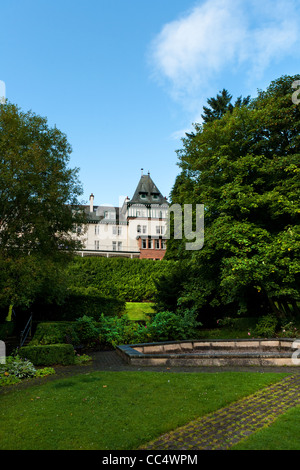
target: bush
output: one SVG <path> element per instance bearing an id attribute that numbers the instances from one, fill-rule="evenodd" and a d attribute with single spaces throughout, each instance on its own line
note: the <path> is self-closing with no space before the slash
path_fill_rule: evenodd
<path id="1" fill-rule="evenodd" d="M 140 325 L 136 322 L 132 321 L 125 315 L 121 317 L 108 318 L 102 315 L 100 321 L 99 328 L 100 332 L 99 335 L 99 339 L 101 344 L 108 345 L 114 347 L 121 344 L 127 344 L 145 342 L 149 339 L 148 334 L 147 327 Z"/>
<path id="2" fill-rule="evenodd" d="M 173 341 L 190 339 L 195 336 L 197 328 L 201 325 L 196 319 L 196 315 L 193 311 L 187 310 L 181 314 L 172 312 L 160 312 L 155 315 L 152 321 L 149 325 L 149 333 L 153 341 Z"/>
<path id="3" fill-rule="evenodd" d="M 185 340 L 195 336 L 197 327 L 201 325 L 196 320 L 196 314 L 192 311 L 188 310 L 181 313 L 165 312 L 161 312 L 156 314 L 147 322 L 145 326 L 130 320 L 125 314 L 120 318 L 116 317 L 112 318 L 101 317 L 100 326 L 100 342 L 115 347 L 121 344 L 132 344 L 159 341 Z"/>
<path id="4" fill-rule="evenodd" d="M 87 346 L 91 346 L 99 341 L 99 335 L 100 331 L 95 320 L 85 314 L 84 316 L 76 320 L 72 327 L 73 331 L 71 333 L 73 336 L 73 343 L 74 341 L 74 334 L 75 336 L 75 344 L 83 344 Z"/>
<path id="5" fill-rule="evenodd" d="M 286 322 L 282 323 L 280 330 L 278 333 L 279 338 L 280 337 L 297 338 L 299 337 L 299 329 L 296 327 L 294 322 L 292 321 L 291 321 L 287 323 Z"/>
<path id="6" fill-rule="evenodd" d="M 18 355 L 16 356 L 7 356 L 5 364 L 0 364 L 0 375 L 3 376 L 3 375 L 8 376 L 8 375 L 13 376 L 19 379 L 21 379 L 35 376 L 36 370 L 32 363 L 27 359 L 21 357 Z"/>
<path id="7" fill-rule="evenodd" d="M 257 336 L 268 337 L 274 337 L 278 323 L 278 321 L 276 317 L 270 314 L 264 316 L 260 318 L 255 328 L 254 334 Z"/>
<path id="8" fill-rule="evenodd" d="M 5 364 L 0 364 L 0 386 L 5 386 L 20 383 L 22 379 L 37 377 L 44 377 L 55 373 L 54 369 L 49 367 L 41 369 L 36 369 L 34 365 L 28 360 L 17 355 L 15 356 L 7 356 Z"/>
<path id="9" fill-rule="evenodd" d="M 55 370 L 51 367 L 46 367 L 42 369 L 38 369 L 36 372 L 35 377 L 45 377 L 50 375 L 55 374 Z"/>
<path id="10" fill-rule="evenodd" d="M 85 315 L 74 322 L 43 322 L 38 324 L 33 338 L 30 343 L 30 346 L 42 345 L 59 344 L 72 343 L 70 344 L 76 345 L 83 344 L 87 346 L 91 346 L 99 341 L 99 329 L 97 326 L 97 322 L 91 317 Z"/>
<path id="11" fill-rule="evenodd" d="M 19 354 L 22 358 L 26 358 L 36 365 L 43 365 L 48 366 L 56 364 L 67 365 L 74 364 L 75 360 L 75 354 L 73 346 L 69 344 L 53 344 L 49 345 L 29 346 L 20 347 Z"/>
<path id="12" fill-rule="evenodd" d="M 30 343 L 31 346 L 38 345 L 61 344 L 66 342 L 66 335 L 72 328 L 72 322 L 42 322 L 37 325 L 35 333 L 33 338 Z"/>

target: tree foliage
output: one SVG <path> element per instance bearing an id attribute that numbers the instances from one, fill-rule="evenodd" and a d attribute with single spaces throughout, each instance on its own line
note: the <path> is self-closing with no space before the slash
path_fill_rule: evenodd
<path id="1" fill-rule="evenodd" d="M 83 216 L 78 209 L 78 197 L 82 192 L 78 177 L 78 170 L 68 168 L 71 148 L 65 135 L 55 127 L 49 128 L 46 119 L 31 112 L 23 112 L 15 105 L 8 103 L 0 105 L 0 262 L 2 266 L 0 303 L 29 304 L 37 293 L 45 284 L 46 279 L 53 278 L 59 280 L 58 263 L 65 256 L 77 248 L 77 243 L 71 235 L 74 225 L 83 223 Z M 50 265 L 53 268 L 50 275 Z"/>
<path id="2" fill-rule="evenodd" d="M 220 118 L 194 125 L 195 133 L 183 139 L 183 148 L 178 151 L 181 173 L 177 178 L 171 195 L 172 203 L 184 204 L 191 202 L 205 205 L 205 240 L 203 250 L 196 252 L 187 252 L 184 248 L 185 240 L 170 240 L 167 249 L 167 259 L 189 259 L 193 277 L 180 295 L 180 302 L 196 302 L 198 307 L 221 309 L 232 308 L 235 312 L 266 311 L 270 309 L 278 313 L 287 312 L 289 304 L 296 309 L 299 300 L 300 266 L 299 189 L 300 163 L 300 107 L 292 102 L 292 83 L 300 77 L 285 76 L 271 83 L 266 91 L 259 91 L 257 97 L 246 105 L 236 106 Z"/>
<path id="3" fill-rule="evenodd" d="M 77 245 L 70 235 L 73 225 L 83 220 L 76 211 L 78 204 L 77 198 L 81 193 L 81 189 L 78 179 L 78 170 L 67 168 L 71 152 L 71 148 L 65 135 L 55 127 L 51 128 L 47 125 L 47 120 L 30 112 L 25 113 L 12 104 L 0 105 L 0 247 L 1 253 L 12 255 L 17 252 L 30 253 L 40 253 L 53 256 L 55 252 L 72 249 Z"/>
<path id="4" fill-rule="evenodd" d="M 250 100 L 250 95 L 243 99 L 242 96 L 238 97 L 235 102 L 234 105 L 231 103 L 232 97 L 226 89 L 224 89 L 217 94 L 216 98 L 212 97 L 207 100 L 209 107 L 205 106 L 203 108 L 203 113 L 201 116 L 204 123 L 212 122 L 216 119 L 220 119 L 228 111 L 232 112 L 235 107 L 240 107 L 249 104 Z"/>

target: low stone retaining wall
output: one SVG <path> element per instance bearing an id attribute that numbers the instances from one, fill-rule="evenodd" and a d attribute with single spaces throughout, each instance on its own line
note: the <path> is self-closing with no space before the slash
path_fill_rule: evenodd
<path id="1" fill-rule="evenodd" d="M 243 366 L 248 365 L 273 366 L 294 366 L 293 355 L 295 348 L 293 348 L 294 339 L 279 339 L 256 339 L 242 340 L 238 339 L 230 340 L 197 340 L 177 342 L 148 343 L 142 344 L 117 346 L 117 351 L 129 364 L 141 366 L 170 366 L 174 367 L 179 366 L 224 366 L 230 365 Z M 300 345 L 295 346 L 300 349 Z"/>

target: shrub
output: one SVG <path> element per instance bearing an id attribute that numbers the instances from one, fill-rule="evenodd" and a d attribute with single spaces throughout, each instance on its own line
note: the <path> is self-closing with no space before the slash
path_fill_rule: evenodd
<path id="1" fill-rule="evenodd" d="M 29 378 L 40 377 L 44 377 L 55 373 L 54 369 L 49 367 L 41 369 L 36 369 L 34 365 L 28 360 L 17 355 L 15 356 L 7 356 L 5 364 L 0 364 L 0 386 L 6 386 L 15 384 L 20 383 L 22 379 Z"/>
<path id="2" fill-rule="evenodd" d="M 275 335 L 276 329 L 278 322 L 277 318 L 274 316 L 270 314 L 269 314 L 260 318 L 255 328 L 254 334 L 257 336 L 268 337 L 274 337 Z"/>
<path id="3" fill-rule="evenodd" d="M 36 372 L 35 377 L 43 377 L 48 376 L 54 374 L 55 374 L 55 370 L 51 367 L 46 367 L 42 369 L 38 369 Z"/>
<path id="4" fill-rule="evenodd" d="M 184 340 L 195 336 L 196 330 L 200 325 L 196 320 L 196 314 L 190 309 L 180 313 L 166 312 L 161 312 L 156 314 L 147 322 L 145 326 L 128 319 L 127 314 L 121 317 L 109 318 L 102 316 L 100 322 L 100 342 L 115 347 L 121 344 L 125 344 L 142 343 L 158 341 Z"/>
<path id="5" fill-rule="evenodd" d="M 52 344 L 50 345 L 28 346 L 20 347 L 19 354 L 21 357 L 26 358 L 36 365 L 44 365 L 48 366 L 52 365 L 57 364 L 67 365 L 74 364 L 75 360 L 75 354 L 73 346 L 69 344 Z"/>
<path id="6" fill-rule="evenodd" d="M 85 345 L 90 346 L 99 341 L 99 328 L 97 328 L 97 322 L 91 317 L 85 315 L 74 322 L 42 322 L 38 324 L 33 338 L 29 346 L 59 344 L 70 343 L 74 345 L 84 344 Z"/>
<path id="7" fill-rule="evenodd" d="M 36 370 L 32 363 L 28 360 L 18 355 L 15 356 L 7 356 L 5 364 L 0 364 L 0 375 L 3 376 L 3 375 L 8 376 L 8 375 L 13 376 L 19 379 L 27 378 L 32 377 L 36 374 Z"/>
<path id="8" fill-rule="evenodd" d="M 82 354 L 82 355 L 77 354 L 75 357 L 75 364 L 79 365 L 88 363 L 88 362 L 92 361 L 92 357 L 86 354 Z"/>
<path id="9" fill-rule="evenodd" d="M 292 321 L 291 321 L 287 323 L 284 322 L 281 326 L 279 333 L 278 331 L 278 335 L 279 337 L 283 337 L 294 338 L 299 337 L 299 331 L 295 325 L 296 324 Z"/>
<path id="10" fill-rule="evenodd" d="M 75 342 L 80 341 L 75 344 L 83 344 L 88 346 L 92 346 L 94 344 L 99 341 L 99 334 L 100 332 L 99 327 L 97 327 L 96 321 L 92 318 L 86 315 L 76 320 L 72 327 L 73 332 L 71 330 L 71 335 L 73 334 L 73 343 L 74 341 L 74 333 L 76 338 Z"/>
<path id="11" fill-rule="evenodd" d="M 133 343 L 146 342 L 147 338 L 149 340 L 147 328 L 144 326 L 140 325 L 136 322 L 132 321 L 125 315 L 121 317 L 108 318 L 102 315 L 100 319 L 99 330 L 100 328 L 99 339 L 101 344 L 108 345 L 115 347 L 120 344 L 129 344 Z"/>
<path id="12" fill-rule="evenodd" d="M 196 333 L 196 329 L 201 325 L 196 319 L 196 315 L 192 310 L 187 310 L 183 313 L 165 312 L 160 312 L 155 315 L 152 321 L 149 325 L 149 333 L 153 341 L 169 341 L 184 340 L 192 338 Z"/>
<path id="13" fill-rule="evenodd" d="M 37 326 L 34 336 L 30 343 L 31 346 L 36 345 L 44 345 L 57 344 L 61 344 L 66 342 L 66 335 L 72 328 L 72 324 L 69 322 L 40 322 Z"/>

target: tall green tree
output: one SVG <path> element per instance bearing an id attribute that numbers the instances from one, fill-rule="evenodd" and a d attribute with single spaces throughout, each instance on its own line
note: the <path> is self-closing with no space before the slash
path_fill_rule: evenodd
<path id="1" fill-rule="evenodd" d="M 65 135 L 55 127 L 48 127 L 47 119 L 30 112 L 22 112 L 16 105 L 8 103 L 0 105 L 0 259 L 5 276 L 1 276 L 1 291 L 0 300 L 22 304 L 30 303 L 45 283 L 43 279 L 55 277 L 54 273 L 59 271 L 61 265 L 78 246 L 71 232 L 75 226 L 84 222 L 83 215 L 79 209 L 78 197 L 83 192 L 78 177 L 78 169 L 72 169 L 68 167 L 71 151 L 71 147 Z M 51 276 L 45 266 L 53 266 Z M 18 278 L 24 280 L 18 283 Z"/>
<path id="2" fill-rule="evenodd" d="M 209 98 L 207 101 L 209 107 L 203 105 L 203 113 L 201 116 L 204 123 L 212 122 L 216 119 L 222 118 L 227 111 L 232 112 L 235 107 L 240 107 L 249 104 L 250 100 L 250 95 L 245 98 L 241 96 L 237 98 L 234 104 L 231 103 L 232 97 L 226 89 L 224 89 L 218 93 L 216 97 Z"/>
<path id="3" fill-rule="evenodd" d="M 217 311 L 252 312 L 257 314 L 271 310 L 279 315 L 288 313 L 291 306 L 296 311 L 299 300 L 300 274 L 300 229 L 299 225 L 300 211 L 300 107 L 292 102 L 292 83 L 300 77 L 285 76 L 271 83 L 266 91 L 259 91 L 257 97 L 246 106 L 237 106 L 229 113 L 203 125 L 195 125 L 195 136 L 191 139 L 188 135 L 183 141 L 183 148 L 178 151 L 181 174 L 177 179 L 171 195 L 171 202 L 182 204 L 192 201 L 205 206 L 205 236 L 204 247 L 199 252 L 187 252 L 184 248 L 185 240 L 168 240 L 167 258 L 190 258 L 190 270 L 194 272 L 193 279 L 181 290 L 179 302 L 197 303 L 198 308 L 213 308 Z M 185 184 L 180 188 L 180 180 Z"/>

